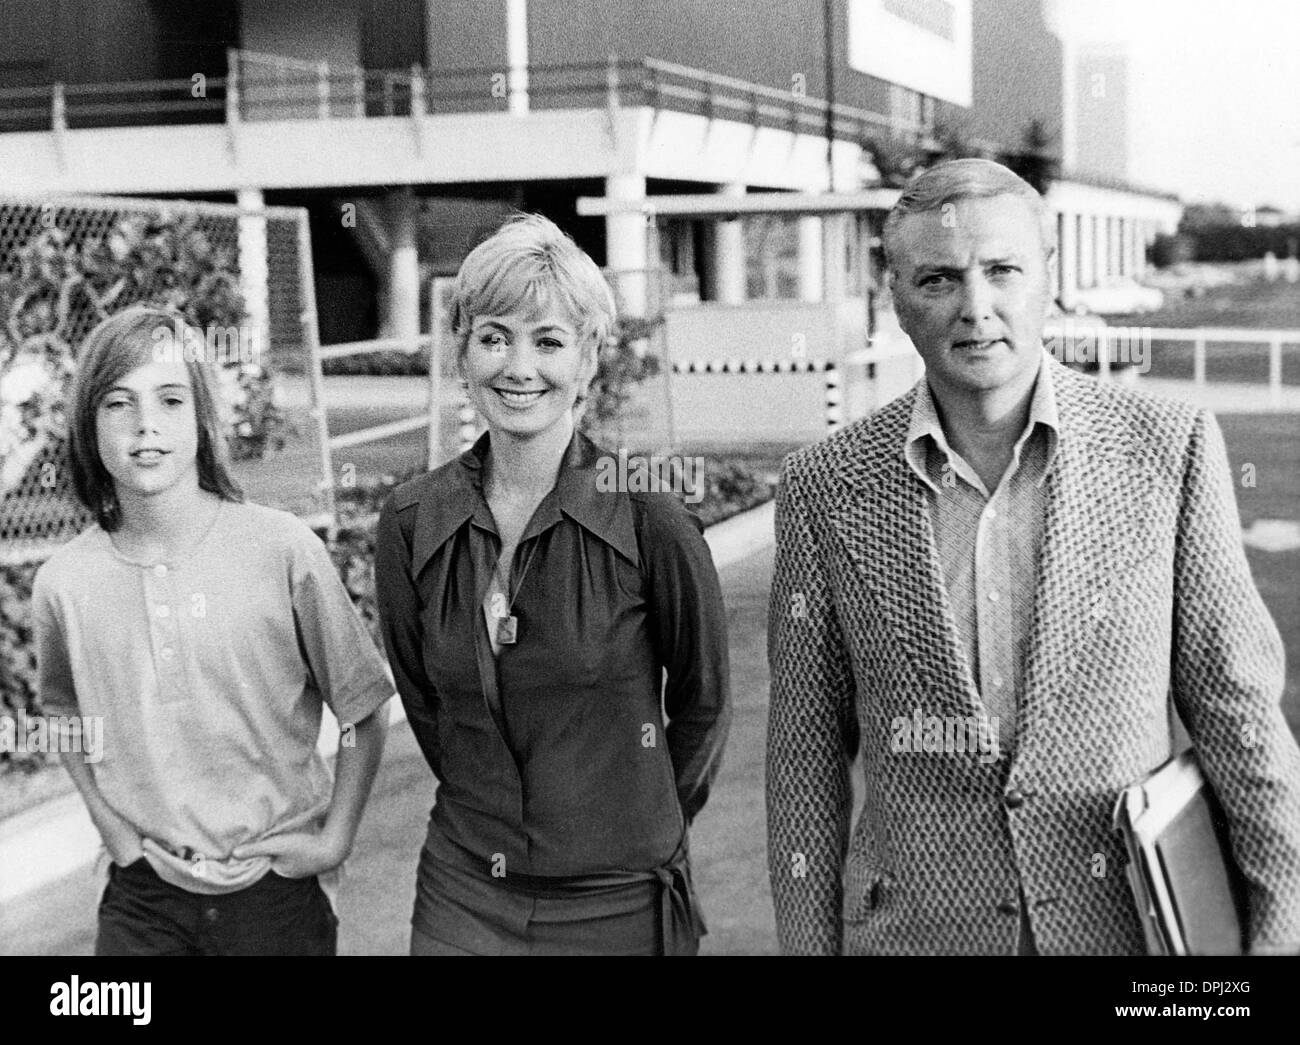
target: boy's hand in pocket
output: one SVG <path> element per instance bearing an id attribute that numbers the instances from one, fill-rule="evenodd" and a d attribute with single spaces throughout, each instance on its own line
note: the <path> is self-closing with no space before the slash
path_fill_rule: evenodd
<path id="1" fill-rule="evenodd" d="M 347 855 L 335 841 L 323 833 L 294 832 L 275 836 L 260 841 L 237 847 L 231 855 L 238 860 L 262 856 L 271 858 L 271 870 L 286 878 L 304 878 L 324 873 L 340 865 Z"/>
<path id="2" fill-rule="evenodd" d="M 125 867 L 139 859 L 144 855 L 141 836 L 129 822 L 111 809 L 104 808 L 95 820 L 95 825 L 98 830 L 112 860 L 120 867 Z"/>

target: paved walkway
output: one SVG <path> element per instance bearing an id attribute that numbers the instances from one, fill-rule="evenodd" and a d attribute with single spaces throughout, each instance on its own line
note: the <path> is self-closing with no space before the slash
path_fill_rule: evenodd
<path id="1" fill-rule="evenodd" d="M 773 554 L 769 546 L 721 569 L 729 620 L 735 717 L 725 762 L 713 796 L 691 832 L 697 887 L 711 931 L 702 948 L 706 954 L 768 954 L 776 952 L 774 921 L 766 876 L 762 762 L 768 692 L 765 646 L 765 617 Z M 408 944 L 416 862 L 433 796 L 432 778 L 406 723 L 392 730 L 384 760 L 341 891 L 340 954 L 405 954 Z M 86 955 L 92 953 L 98 888 L 87 869 L 31 893 L 5 908 L 0 918 L 0 954 Z"/>

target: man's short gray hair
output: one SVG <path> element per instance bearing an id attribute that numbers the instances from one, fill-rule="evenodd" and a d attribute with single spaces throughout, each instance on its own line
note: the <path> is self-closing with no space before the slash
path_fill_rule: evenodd
<path id="1" fill-rule="evenodd" d="M 1055 246 L 1055 219 L 1042 196 L 1025 180 L 1003 165 L 987 159 L 967 158 L 943 162 L 913 176 L 904 187 L 898 200 L 888 213 L 883 228 L 882 241 L 887 267 L 893 268 L 897 256 L 893 246 L 897 238 L 898 227 L 906 215 L 940 210 L 947 204 L 963 199 L 986 198 L 1008 195 L 1024 199 L 1030 204 L 1039 219 L 1044 255 L 1050 255 Z"/>

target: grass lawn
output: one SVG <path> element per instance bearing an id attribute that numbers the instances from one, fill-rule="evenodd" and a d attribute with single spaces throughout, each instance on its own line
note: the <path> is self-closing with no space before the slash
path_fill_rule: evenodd
<path id="1" fill-rule="evenodd" d="M 1157 312 L 1106 315 L 1109 326 L 1144 328 L 1236 327 L 1263 330 L 1300 330 L 1300 285 L 1279 281 L 1272 283 L 1256 282 L 1224 285 L 1208 289 L 1200 298 L 1176 297 L 1166 291 L 1166 306 Z M 1264 341 L 1258 344 L 1216 343 L 1209 340 L 1206 347 L 1206 378 L 1210 380 L 1266 384 L 1269 373 L 1268 346 Z M 1152 339 L 1150 377 L 1191 380 L 1193 376 L 1193 348 L 1191 343 Z M 1300 386 L 1300 344 L 1283 344 L 1282 383 Z"/>
<path id="2" fill-rule="evenodd" d="M 1220 415 L 1218 419 L 1223 429 L 1237 489 L 1237 495 L 1243 526 L 1248 527 L 1258 519 L 1300 520 L 1300 414 Z M 1279 629 L 1287 651 L 1287 684 L 1282 705 L 1293 732 L 1300 738 L 1300 549 L 1278 552 L 1246 548 L 1255 581 Z M 1256 487 L 1241 486 L 1242 464 L 1255 465 Z"/>
<path id="3" fill-rule="evenodd" d="M 1165 291 L 1165 307 L 1155 312 L 1106 315 L 1107 322 L 1116 325 L 1143 325 L 1159 327 L 1244 327 L 1262 329 L 1300 329 L 1300 285 L 1279 280 L 1273 283 L 1259 282 L 1231 283 L 1207 289 L 1202 297 L 1174 296 L 1173 292 Z"/>

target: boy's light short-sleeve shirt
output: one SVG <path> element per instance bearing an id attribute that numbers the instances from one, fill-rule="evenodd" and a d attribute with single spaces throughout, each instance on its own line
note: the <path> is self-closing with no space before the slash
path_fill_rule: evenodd
<path id="1" fill-rule="evenodd" d="M 287 513 L 252 504 L 222 501 L 212 528 L 189 553 L 158 565 L 135 562 L 118 553 L 107 533 L 95 525 L 52 555 L 35 576 L 33 603 L 42 703 L 47 714 L 102 717 L 102 756 L 91 768 L 105 801 L 145 837 L 145 856 L 162 878 L 195 893 L 224 893 L 247 887 L 268 871 L 270 859 L 233 860 L 235 847 L 286 832 L 318 829 L 331 802 L 332 778 L 316 747 L 325 702 L 344 726 L 360 722 L 383 706 L 394 691 L 383 661 L 355 610 L 321 541 L 304 523 Z"/>

